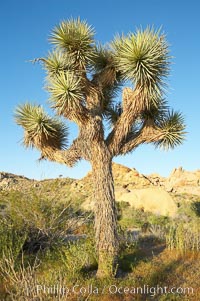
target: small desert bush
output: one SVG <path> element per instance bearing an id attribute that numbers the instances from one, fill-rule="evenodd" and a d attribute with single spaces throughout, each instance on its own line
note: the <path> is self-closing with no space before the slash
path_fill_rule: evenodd
<path id="1" fill-rule="evenodd" d="M 166 236 L 166 244 L 169 249 L 176 249 L 184 252 L 189 251 L 200 251 L 200 222 L 196 220 L 193 221 L 189 223 L 180 223 L 182 222 L 171 224 L 168 228 Z"/>
<path id="2" fill-rule="evenodd" d="M 166 233 L 166 227 L 162 225 L 158 224 L 152 224 L 151 226 L 150 224 L 149 231 L 147 231 L 151 234 L 154 239 L 154 241 L 157 240 L 159 242 L 163 242 L 165 241 Z"/>
<path id="3" fill-rule="evenodd" d="M 39 194 L 33 192 L 28 195 L 14 191 L 0 195 L 0 201 L 1 207 L 0 212 L 3 217 L 4 222 L 4 226 L 6 233 L 10 231 L 11 235 L 20 235 L 20 233 L 26 233 L 26 239 L 23 245 L 23 250 L 32 253 L 50 248 L 66 239 L 66 235 L 72 233 L 84 224 L 86 224 L 87 218 L 86 214 L 79 211 L 75 211 L 71 202 L 61 203 L 49 198 L 46 199 Z M 2 239 L 6 240 L 5 235 L 1 233 L 0 241 Z M 10 225 L 12 225 L 12 229 L 9 230 Z"/>
<path id="4" fill-rule="evenodd" d="M 93 234 L 91 239 L 89 233 L 91 230 L 91 216 L 76 209 L 71 202 L 60 202 L 54 199 L 46 198 L 39 193 L 32 192 L 28 194 L 14 191 L 8 192 L 4 192 L 0 194 L 0 213 L 1 217 L 0 222 L 0 279 L 2 283 L 3 291 L 9 297 L 5 300 L 41 300 L 36 298 L 36 293 L 33 288 L 29 296 L 25 296 L 25 287 L 35 287 L 36 283 L 46 283 L 49 285 L 63 281 L 63 279 L 68 279 L 80 278 L 83 273 L 97 267 L 96 261 Z M 81 238 L 81 231 L 86 231 L 88 235 L 87 240 L 82 234 L 82 238 L 75 241 L 76 237 L 73 233 L 78 233 Z"/>
<path id="5" fill-rule="evenodd" d="M 118 203 L 118 212 L 120 212 L 119 219 L 119 224 L 124 228 L 140 228 L 145 230 L 146 228 L 146 231 L 148 227 L 152 225 L 159 225 L 163 226 L 167 225 L 170 221 L 170 218 L 166 216 L 158 215 L 154 214 L 150 212 L 146 212 L 142 209 L 136 209 L 132 207 L 128 204 L 124 202 L 120 202 L 122 203 Z"/>
<path id="6" fill-rule="evenodd" d="M 12 301 L 31 300 L 39 300 L 37 301 L 43 300 L 39 298 L 37 299 L 33 299 L 37 297 L 36 287 L 38 283 L 37 274 L 36 272 L 39 265 L 39 263 L 36 257 L 33 263 L 31 264 L 28 262 L 25 263 L 23 253 L 19 256 L 17 261 L 11 249 L 7 254 L 3 254 L 3 255 L 0 261 L 0 274 L 2 281 L 2 285 L 4 289 L 2 293 L 6 296 L 6 300 Z"/>
<path id="7" fill-rule="evenodd" d="M 144 224 L 148 222 L 148 213 L 147 213 L 140 209 L 136 209 L 127 204 L 123 202 L 122 202 L 118 205 L 119 207 L 118 212 L 120 212 L 119 221 L 120 226 L 123 228 L 141 228 Z"/>
<path id="8" fill-rule="evenodd" d="M 12 251 L 12 257 L 16 259 L 20 253 L 27 238 L 28 233 L 27 232 L 25 228 L 23 229 L 16 229 L 12 223 L 4 218 L 0 220 L 0 260 L 5 256 L 10 253 L 11 249 Z"/>
<path id="9" fill-rule="evenodd" d="M 65 246 L 64 244 L 58 251 L 57 249 L 58 255 L 67 275 L 69 275 L 71 279 L 80 274 L 84 274 L 90 271 L 97 269 L 97 257 L 95 249 L 95 244 L 94 240 L 91 236 L 90 238 L 82 239 L 72 242 L 74 241 L 70 242 Z"/>
<path id="10" fill-rule="evenodd" d="M 0 261 L 0 274 L 4 288 L 5 295 L 9 296 L 7 300 L 18 301 L 25 300 L 23 301 L 38 300 L 36 301 L 45 300 L 54 300 L 53 296 L 48 296 L 38 295 L 37 288 L 37 284 L 42 284 L 48 287 L 53 286 L 57 283 L 60 287 L 74 285 L 77 281 L 84 282 L 88 274 L 97 269 L 97 262 L 93 238 L 88 238 L 86 239 L 82 239 L 72 242 L 68 242 L 67 244 L 63 245 L 56 249 L 49 250 L 42 256 L 35 256 L 33 260 L 29 260 L 29 257 L 23 253 L 19 254 L 17 262 L 11 251 L 11 252 L 4 255 Z"/>
<path id="11" fill-rule="evenodd" d="M 170 223 L 171 219 L 167 216 L 157 215 L 150 213 L 148 216 L 148 221 L 150 225 L 158 225 L 162 227 L 164 227 L 168 224 Z"/>
<path id="12" fill-rule="evenodd" d="M 198 196 L 188 195 L 184 195 L 179 195 L 178 209 L 178 212 L 177 212 L 180 219 L 183 220 L 188 223 L 188 222 L 192 221 L 192 220 L 200 217 L 200 200 Z M 177 201 L 177 195 L 176 197 L 174 196 L 176 203 Z"/>
<path id="13" fill-rule="evenodd" d="M 194 212 L 197 217 L 200 217 L 200 201 L 195 201 L 191 203 L 191 208 L 193 212 Z"/>

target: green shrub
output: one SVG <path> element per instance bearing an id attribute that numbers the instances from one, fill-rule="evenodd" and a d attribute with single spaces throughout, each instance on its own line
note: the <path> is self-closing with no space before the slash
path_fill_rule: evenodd
<path id="1" fill-rule="evenodd" d="M 149 229 L 149 233 L 153 236 L 154 240 L 161 241 L 159 242 L 165 241 L 166 233 L 166 227 L 161 224 L 162 225 L 158 224 L 154 224 L 150 225 Z"/>
<path id="2" fill-rule="evenodd" d="M 71 202 L 59 202 L 49 198 L 46 199 L 39 193 L 32 192 L 28 195 L 14 191 L 10 191 L 12 192 L 1 194 L 0 197 L 1 212 L 4 217 L 5 224 L 11 224 L 13 233 L 17 231 L 20 233 L 25 231 L 27 235 L 22 249 L 32 253 L 34 253 L 40 250 L 45 250 L 51 248 L 55 245 L 60 244 L 67 234 L 72 233 L 83 224 L 86 222 L 86 215 L 79 211 L 75 211 Z M 1 234 L 2 238 L 3 234 Z"/>
<path id="3" fill-rule="evenodd" d="M 180 201 L 179 199 L 178 213 L 179 217 L 186 222 L 190 222 L 192 220 L 197 217 L 199 218 L 200 216 L 200 201 L 198 196 L 192 195 L 182 195 Z"/>
<path id="4" fill-rule="evenodd" d="M 2 282 L 3 290 L 1 293 L 2 300 L 15 301 L 19 301 L 23 300 L 26 301 L 31 300 L 35 300 L 42 301 L 42 299 L 37 296 L 37 292 L 36 288 L 39 281 L 37 277 L 37 271 L 39 264 L 37 256 L 32 264 L 28 262 L 25 263 L 23 253 L 19 256 L 17 264 L 13 254 L 12 250 L 2 257 L 0 261 L 0 274 Z"/>
<path id="5" fill-rule="evenodd" d="M 168 216 L 164 216 L 160 215 L 149 214 L 148 219 L 149 224 L 152 225 L 156 225 L 165 226 L 170 222 L 170 218 Z"/>
<path id="6" fill-rule="evenodd" d="M 16 259 L 20 253 L 27 238 L 28 233 L 27 233 L 25 229 L 21 230 L 17 229 L 8 221 L 4 219 L 1 219 L 0 222 L 0 260 L 5 256 L 7 256 L 12 250 L 13 258 Z"/>
<path id="7" fill-rule="evenodd" d="M 33 286 L 41 281 L 49 283 L 56 283 L 60 270 L 64 275 L 62 279 L 69 279 L 74 275 L 79 276 L 84 272 L 97 267 L 94 243 L 93 239 L 85 239 L 71 243 L 68 242 L 68 235 L 73 235 L 74 231 L 80 233 L 79 229 L 88 230 L 91 224 L 88 215 L 78 210 L 76 210 L 71 202 L 60 202 L 57 200 L 45 197 L 39 193 L 31 192 L 28 195 L 24 193 L 14 191 L 0 193 L 0 214 L 2 217 L 0 221 L 0 279 L 4 288 L 5 294 L 9 294 L 11 300 L 32 300 L 31 298 L 36 298 L 35 292 L 32 291 L 29 299 L 24 298 L 24 287 L 28 285 Z M 35 263 L 36 257 L 40 262 L 39 270 Z M 46 274 L 42 274 L 44 269 Z"/>
<path id="8" fill-rule="evenodd" d="M 97 255 L 96 255 L 94 239 L 92 238 L 88 238 L 86 239 L 81 239 L 73 242 L 69 242 L 66 246 L 62 245 L 57 251 L 63 266 L 65 267 L 65 270 L 66 274 L 71 275 L 69 276 L 73 278 L 76 276 L 81 273 L 87 272 L 94 269 L 97 269 Z"/>
<path id="9" fill-rule="evenodd" d="M 191 207 L 192 211 L 196 214 L 197 217 L 200 217 L 200 201 L 195 201 L 191 203 Z"/>
<path id="10" fill-rule="evenodd" d="M 166 237 L 166 243 L 168 248 L 171 249 L 176 249 L 184 252 L 189 250 L 196 251 L 200 251 L 200 224 L 195 221 L 194 221 L 190 223 L 180 223 L 182 222 L 172 224 L 168 227 L 168 231 Z"/>
<path id="11" fill-rule="evenodd" d="M 143 224 L 147 223 L 148 219 L 148 213 L 147 213 L 140 209 L 136 209 L 126 205 L 126 206 L 119 207 L 121 208 L 121 216 L 119 222 L 119 223 L 122 227 L 123 228 L 132 228 L 136 227 L 140 228 L 144 225 Z"/>

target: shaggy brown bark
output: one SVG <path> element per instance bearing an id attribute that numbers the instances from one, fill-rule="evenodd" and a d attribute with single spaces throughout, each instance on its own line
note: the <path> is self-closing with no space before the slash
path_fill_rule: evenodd
<path id="1" fill-rule="evenodd" d="M 122 104 L 123 112 L 116 123 L 112 131 L 108 136 L 107 140 L 107 144 L 109 147 L 110 152 L 111 152 L 113 157 L 119 154 L 120 153 L 120 149 L 124 143 L 123 141 L 126 139 L 131 130 L 131 128 L 134 122 L 138 117 L 141 112 L 145 109 L 145 103 L 142 102 L 140 98 L 140 93 L 137 89 L 133 90 L 129 88 L 124 88 L 122 98 Z"/>
<path id="2" fill-rule="evenodd" d="M 151 120 L 147 120 L 149 121 L 146 121 L 140 131 L 138 131 L 138 133 L 131 135 L 131 134 L 127 136 L 127 137 L 119 151 L 119 154 L 127 154 L 127 153 L 132 151 L 137 147 L 140 145 L 146 143 L 144 144 L 152 143 L 158 141 L 163 138 L 164 134 L 163 134 L 162 130 L 155 126 L 153 122 Z"/>
<path id="3" fill-rule="evenodd" d="M 116 269 L 117 257 L 119 245 L 117 231 L 116 208 L 114 190 L 114 183 L 112 173 L 112 159 L 106 146 L 103 142 L 101 145 L 97 145 L 93 150 L 93 154 L 92 165 L 94 188 L 95 208 L 95 232 L 96 244 L 98 255 L 98 268 L 97 277 L 115 276 Z"/>

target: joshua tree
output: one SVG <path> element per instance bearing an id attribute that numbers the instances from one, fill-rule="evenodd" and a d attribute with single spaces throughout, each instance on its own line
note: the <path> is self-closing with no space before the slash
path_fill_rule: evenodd
<path id="1" fill-rule="evenodd" d="M 149 28 L 124 35 L 118 36 L 110 43 L 104 46 L 94 41 L 94 31 L 86 22 L 79 19 L 73 19 L 61 22 L 51 33 L 50 40 L 54 47 L 46 57 L 35 59 L 41 62 L 47 73 L 46 82 L 46 88 L 50 95 L 49 104 L 58 117 L 51 117 L 45 113 L 42 107 L 28 103 L 18 106 L 15 115 L 17 124 L 24 128 L 24 146 L 29 147 L 36 147 L 41 153 L 41 158 L 65 164 L 70 167 L 74 166 L 81 158 L 91 162 L 93 177 L 95 205 L 95 222 L 96 244 L 98 255 L 98 270 L 97 275 L 101 277 L 113 274 L 115 268 L 119 245 L 117 230 L 116 211 L 112 169 L 112 159 L 119 155 L 124 155 L 133 151 L 140 145 L 146 143 L 152 143 L 157 147 L 172 148 L 182 143 L 185 133 L 185 127 L 182 115 L 178 112 L 170 111 L 164 98 L 165 80 L 169 72 L 170 59 L 168 46 L 164 35 L 159 31 Z M 60 116 L 76 123 L 80 132 L 69 147 L 67 143 L 68 130 L 64 123 L 59 120 Z"/>

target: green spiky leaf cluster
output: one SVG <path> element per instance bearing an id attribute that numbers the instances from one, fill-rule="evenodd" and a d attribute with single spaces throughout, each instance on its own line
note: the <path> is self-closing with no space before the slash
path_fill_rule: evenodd
<path id="1" fill-rule="evenodd" d="M 50 40 L 52 44 L 56 46 L 56 47 L 47 57 L 43 59 L 43 65 L 47 72 L 47 83 L 46 87 L 50 95 L 51 107 L 55 109 L 58 114 L 67 117 L 68 113 L 73 110 L 79 109 L 80 105 L 82 102 L 85 91 L 85 87 L 87 82 L 86 75 L 86 70 L 91 67 L 92 62 L 96 55 L 94 44 L 94 31 L 85 21 L 81 21 L 79 19 L 70 19 L 70 20 L 61 22 L 52 32 Z"/>
<path id="2" fill-rule="evenodd" d="M 102 110 L 103 116 L 107 118 L 110 114 L 112 112 L 114 112 L 118 105 L 118 103 L 116 103 L 116 99 L 120 93 L 121 84 L 117 82 L 115 84 L 111 85 L 107 85 L 103 88 L 101 92 L 102 104 Z M 116 114 L 118 115 L 117 111 Z"/>
<path id="3" fill-rule="evenodd" d="M 15 116 L 15 120 L 17 124 L 23 127 L 25 131 L 24 140 L 23 142 L 26 147 L 35 147 L 39 149 L 50 146 L 55 149 L 65 149 L 67 145 L 67 139 L 68 131 L 66 126 L 56 118 L 52 118 L 46 114 L 41 106 L 32 105 L 28 103 L 20 106 L 16 109 Z"/>
<path id="4" fill-rule="evenodd" d="M 105 46 L 99 45 L 96 48 L 96 54 L 95 58 L 93 62 L 93 70 L 92 68 L 93 76 L 93 82 L 98 84 L 100 91 L 102 106 L 102 111 L 103 115 L 110 121 L 112 119 L 112 115 L 117 117 L 118 113 L 114 111 L 117 106 L 115 100 L 119 94 L 122 87 L 123 81 L 120 72 L 118 72 L 116 68 L 115 59 L 113 51 L 109 47 L 109 45 Z"/>
<path id="5" fill-rule="evenodd" d="M 109 130 L 114 129 L 106 139 L 115 141 L 117 150 L 117 144 L 126 143 L 126 137 L 130 138 L 139 133 L 143 126 L 150 120 L 152 125 L 159 128 L 163 134 L 163 138 L 155 144 L 166 149 L 180 144 L 184 140 L 185 128 L 184 121 L 180 113 L 170 112 L 167 103 L 163 100 L 166 84 L 166 78 L 169 72 L 170 59 L 168 46 L 164 35 L 152 28 L 144 30 L 138 30 L 134 33 L 130 33 L 126 36 L 117 36 L 111 44 L 102 45 L 94 42 L 94 29 L 79 18 L 64 21 L 54 28 L 50 37 L 50 41 L 53 45 L 53 49 L 48 53 L 47 57 L 36 59 L 36 61 L 41 61 L 43 66 L 47 73 L 46 82 L 46 88 L 50 95 L 49 102 L 55 113 L 76 122 L 81 123 L 87 122 L 97 114 L 100 121 L 106 120 Z M 41 107 L 26 104 L 23 106 L 19 106 L 16 113 L 16 122 L 25 128 L 25 134 L 24 145 L 29 146 L 35 146 L 40 149 L 46 146 L 61 149 L 65 147 L 66 139 L 66 127 L 56 119 L 48 116 Z M 132 87 L 130 94 L 125 95 L 123 104 L 117 100 L 125 83 L 129 86 L 131 81 Z M 120 142 L 115 138 L 115 126 L 123 127 L 123 123 L 125 127 L 117 131 L 125 136 Z M 117 123 L 121 116 L 128 116 L 124 121 Z M 130 118 L 132 124 L 127 124 Z M 126 115 L 127 111 L 132 113 Z M 124 111 L 122 115 L 122 106 Z"/>
<path id="6" fill-rule="evenodd" d="M 153 29 L 147 28 L 145 31 L 137 30 L 136 34 L 132 33 L 128 34 L 128 36 L 121 36 L 116 37 L 112 45 L 115 52 L 116 63 L 118 67 L 118 69 L 122 74 L 125 80 L 131 80 L 140 91 L 141 92 L 141 96 L 145 102 L 151 104 L 152 102 L 156 104 L 160 98 L 162 94 L 162 89 L 165 85 L 165 79 L 168 74 L 169 70 L 169 59 L 168 46 L 165 40 L 164 35 L 160 35 L 160 31 L 154 31 Z"/>
<path id="7" fill-rule="evenodd" d="M 163 138 L 154 144 L 157 146 L 155 147 L 159 147 L 164 149 L 167 150 L 171 148 L 172 149 L 179 145 L 183 143 L 186 134 L 185 129 L 185 124 L 184 119 L 181 113 L 180 112 L 176 112 L 172 110 L 171 113 L 169 110 L 168 112 L 163 119 L 158 120 L 157 124 L 163 134 Z"/>
<path id="8" fill-rule="evenodd" d="M 48 56 L 42 60 L 43 62 L 44 68 L 47 72 L 48 76 L 52 77 L 53 76 L 57 75 L 61 72 L 68 71 L 75 71 L 75 59 L 74 61 L 73 57 L 70 57 L 62 51 L 60 50 L 54 50 L 51 52 L 49 52 Z"/>
<path id="9" fill-rule="evenodd" d="M 47 89 L 50 93 L 50 100 L 52 108 L 56 108 L 58 115 L 63 115 L 70 110 L 75 110 L 79 108 L 82 100 L 83 95 L 82 91 L 81 78 L 77 77 L 75 73 L 70 71 L 65 71 L 67 72 L 61 72 L 57 75 L 49 78 L 48 83 Z"/>
<path id="10" fill-rule="evenodd" d="M 154 122 L 157 123 L 161 121 L 168 116 L 169 108 L 169 107 L 166 100 L 164 99 L 160 99 L 157 104 L 151 103 L 151 105 L 142 112 L 141 119 L 144 120 L 150 119 Z"/>
<path id="11" fill-rule="evenodd" d="M 93 70 L 94 75 L 94 79 L 97 77 L 99 81 L 103 86 L 107 86 L 112 85 L 117 83 L 115 82 L 121 83 L 122 79 L 120 76 L 120 72 L 117 72 L 117 68 L 115 60 L 115 56 L 113 52 L 110 48 L 108 44 L 107 46 L 97 45 L 99 46 L 95 48 L 96 54 L 93 60 L 92 70 Z"/>
<path id="12" fill-rule="evenodd" d="M 71 56 L 75 59 L 77 66 L 84 70 L 89 66 L 93 59 L 95 55 L 94 46 L 94 31 L 92 27 L 88 25 L 86 21 L 82 21 L 78 18 L 79 19 L 69 19 L 71 20 L 61 22 L 58 26 L 54 28 L 50 38 L 50 42 L 55 45 L 59 49 L 61 49 L 67 52 Z"/>
<path id="13" fill-rule="evenodd" d="M 100 43 L 99 45 L 95 47 L 95 50 L 96 54 L 93 60 L 93 69 L 95 73 L 98 73 L 103 71 L 104 70 L 110 68 L 108 67 L 113 67 L 114 61 L 114 57 L 112 52 L 107 46 L 107 49 L 104 45 L 103 47 Z"/>

